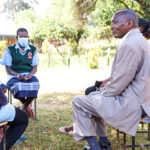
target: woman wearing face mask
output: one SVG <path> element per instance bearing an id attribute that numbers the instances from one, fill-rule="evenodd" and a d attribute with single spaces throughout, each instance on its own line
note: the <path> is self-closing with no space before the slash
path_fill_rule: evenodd
<path id="1" fill-rule="evenodd" d="M 38 79 L 33 75 L 36 73 L 38 64 L 38 59 L 36 47 L 35 47 L 32 45 L 28 44 L 28 40 L 29 36 L 28 35 L 28 31 L 24 28 L 20 28 L 17 30 L 17 34 L 16 38 L 18 41 L 16 44 L 8 46 L 2 58 L 1 63 L 1 64 L 6 66 L 6 71 L 8 75 L 8 77 L 7 88 L 10 89 L 10 90 L 15 98 L 20 100 L 21 101 L 23 105 L 22 109 L 26 112 L 29 112 L 28 107 L 31 102 L 32 102 L 34 98 L 37 98 L 38 88 L 39 90 L 39 84 Z M 32 115 L 29 113 L 28 113 L 28 115 Z"/>

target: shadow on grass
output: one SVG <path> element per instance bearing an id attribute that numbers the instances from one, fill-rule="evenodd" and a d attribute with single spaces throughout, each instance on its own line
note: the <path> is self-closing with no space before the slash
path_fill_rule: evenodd
<path id="1" fill-rule="evenodd" d="M 30 119 L 28 128 L 27 129 L 25 133 L 24 134 L 29 138 L 21 145 L 17 144 L 16 146 L 11 149 L 14 150 L 83 150 L 83 146 L 88 144 L 85 142 L 75 142 L 73 136 L 71 135 L 63 134 L 59 133 L 59 128 L 63 126 L 70 125 L 72 124 L 72 116 L 71 101 L 74 96 L 83 94 L 83 92 L 75 93 L 66 92 L 62 93 L 56 92 L 55 93 L 45 94 L 40 96 L 38 100 L 38 111 L 37 109 L 38 116 L 38 120 L 34 120 Z M 120 140 L 117 140 L 116 129 L 113 128 L 108 125 L 107 124 L 107 129 L 108 137 L 112 144 L 112 150 L 124 150 L 123 143 L 123 134 L 120 134 Z M 148 143 L 147 138 L 147 134 L 137 134 L 136 138 L 136 142 L 139 143 Z M 131 139 L 128 135 L 127 138 L 127 142 L 131 144 Z M 140 150 L 140 147 L 135 149 Z M 55 101 L 57 104 L 53 105 Z M 146 125 L 144 129 L 147 129 Z M 61 107 L 64 105 L 66 107 Z M 49 106 L 52 105 L 53 107 Z"/>
<path id="2" fill-rule="evenodd" d="M 79 92 L 75 93 L 69 92 L 55 92 L 51 93 L 46 93 L 42 95 L 39 96 L 38 101 L 38 107 L 41 108 L 46 107 L 48 109 L 54 109 L 58 108 L 62 109 L 67 108 L 71 108 L 71 102 L 74 97 L 78 95 L 83 95 L 84 92 Z"/>

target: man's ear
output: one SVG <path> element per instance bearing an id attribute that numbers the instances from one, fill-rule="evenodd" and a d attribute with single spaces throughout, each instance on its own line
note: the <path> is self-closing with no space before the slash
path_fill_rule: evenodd
<path id="1" fill-rule="evenodd" d="M 18 37 L 16 36 L 17 41 L 18 39 Z"/>
<path id="2" fill-rule="evenodd" d="M 132 28 L 134 25 L 133 26 L 133 22 L 134 21 L 130 20 L 128 22 L 128 28 Z"/>

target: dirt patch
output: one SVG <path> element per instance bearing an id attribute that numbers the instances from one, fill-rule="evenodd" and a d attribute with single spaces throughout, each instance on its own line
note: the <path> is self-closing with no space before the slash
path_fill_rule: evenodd
<path id="1" fill-rule="evenodd" d="M 43 108 L 50 109 L 54 109 L 58 108 L 59 109 L 71 108 L 71 104 L 65 104 L 58 101 L 52 101 L 50 102 L 39 103 L 38 105 L 38 108 Z"/>

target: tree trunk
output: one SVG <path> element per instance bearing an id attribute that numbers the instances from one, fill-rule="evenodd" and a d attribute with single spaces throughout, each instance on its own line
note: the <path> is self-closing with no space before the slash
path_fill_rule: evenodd
<path id="1" fill-rule="evenodd" d="M 63 48 L 63 62 L 65 65 L 65 48 Z"/>
<path id="2" fill-rule="evenodd" d="M 50 67 L 50 48 L 48 48 L 48 67 Z"/>
<path id="3" fill-rule="evenodd" d="M 71 49 L 69 47 L 68 52 L 68 67 L 70 67 L 70 57 Z"/>

